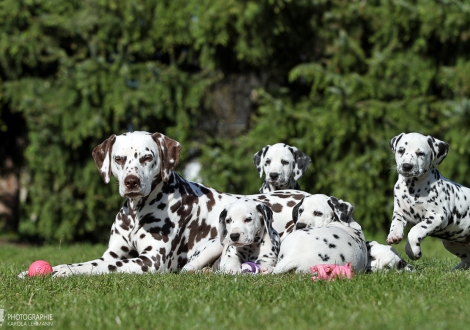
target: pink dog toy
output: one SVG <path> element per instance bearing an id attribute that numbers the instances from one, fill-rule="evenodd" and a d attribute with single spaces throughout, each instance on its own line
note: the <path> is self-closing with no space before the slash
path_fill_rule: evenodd
<path id="1" fill-rule="evenodd" d="M 310 272 L 314 275 L 311 280 L 316 281 L 321 280 L 332 281 L 336 278 L 342 279 L 345 278 L 350 279 L 354 273 L 352 268 L 351 263 L 347 263 L 343 266 L 332 264 L 323 264 L 310 267 Z"/>

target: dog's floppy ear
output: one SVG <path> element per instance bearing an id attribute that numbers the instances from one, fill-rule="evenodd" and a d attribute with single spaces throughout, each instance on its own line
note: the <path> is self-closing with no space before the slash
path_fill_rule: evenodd
<path id="1" fill-rule="evenodd" d="M 158 147 L 161 161 L 161 171 L 160 169 L 162 179 L 164 182 L 168 181 L 172 172 L 176 167 L 179 161 L 181 151 L 182 147 L 179 142 L 168 137 L 160 133 L 153 133 L 152 136 Z"/>
<path id="2" fill-rule="evenodd" d="M 110 137 L 100 144 L 92 151 L 92 155 L 99 170 L 101 176 L 103 180 L 106 184 L 110 182 L 111 172 L 112 152 L 112 148 L 114 144 L 116 139 L 116 135 L 112 134 Z"/>
<path id="3" fill-rule="evenodd" d="M 295 147 L 289 146 L 289 149 L 293 155 L 293 156 L 295 160 L 294 171 L 293 170 L 294 176 L 294 180 L 298 180 L 306 171 L 309 167 L 311 163 L 311 158 L 297 148 Z"/>
<path id="4" fill-rule="evenodd" d="M 447 155 L 448 153 L 449 148 L 449 144 L 445 142 L 428 135 L 427 137 L 427 141 L 429 145 L 431 148 L 433 156 L 433 165 L 439 165 Z"/>
<path id="5" fill-rule="evenodd" d="M 263 166 L 264 158 L 267 152 L 270 147 L 270 145 L 268 145 L 266 146 L 256 153 L 254 154 L 253 159 L 254 165 L 259 173 L 261 178 L 263 174 Z"/>
<path id="6" fill-rule="evenodd" d="M 292 212 L 292 216 L 294 224 L 296 224 L 298 220 L 299 215 L 299 210 L 303 203 L 305 198 L 303 198 L 300 202 L 293 207 Z M 294 227 L 295 229 L 295 226 Z"/>
<path id="7" fill-rule="evenodd" d="M 401 138 L 406 134 L 404 133 L 402 133 L 392 138 L 389 143 L 391 149 L 394 154 L 396 151 L 396 147 Z"/>
<path id="8" fill-rule="evenodd" d="M 352 214 L 354 210 L 354 207 L 349 203 L 337 198 L 333 196 L 331 196 L 328 201 L 328 204 L 332 209 L 334 213 L 335 217 L 336 220 L 344 223 L 349 224 L 351 220 Z"/>
<path id="9" fill-rule="evenodd" d="M 227 208 L 224 208 L 222 212 L 220 213 L 219 218 L 218 233 L 220 240 L 221 243 L 223 244 L 226 234 L 227 236 L 226 224 L 225 219 L 227 215 Z"/>
<path id="10" fill-rule="evenodd" d="M 262 216 L 267 235 L 270 235 L 272 231 L 273 213 L 272 209 L 266 205 L 262 203 L 257 203 L 256 208 L 258 211 Z"/>

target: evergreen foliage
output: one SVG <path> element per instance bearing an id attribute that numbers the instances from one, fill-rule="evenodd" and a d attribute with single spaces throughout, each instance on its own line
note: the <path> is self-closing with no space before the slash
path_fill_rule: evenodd
<path id="1" fill-rule="evenodd" d="M 393 205 L 393 185 L 397 176 L 388 143 L 392 137 L 402 132 L 416 131 L 431 135 L 450 143 L 450 154 L 441 166 L 441 172 L 451 179 L 468 186 L 470 102 L 470 5 L 467 1 L 427 0 L 406 1 L 282 0 L 172 0 L 158 1 L 92 0 L 72 1 L 50 0 L 3 0 L 0 6 L 0 101 L 2 105 L 1 128 L 5 130 L 2 118 L 5 110 L 22 114 L 27 126 L 26 164 L 22 181 L 28 193 L 22 204 L 21 233 L 49 239 L 79 239 L 106 240 L 110 225 L 122 202 L 115 184 L 103 185 L 91 156 L 92 149 L 110 135 L 132 130 L 159 131 L 179 141 L 184 146 L 179 172 L 190 156 L 199 156 L 204 183 L 222 191 L 247 194 L 256 193 L 262 183 L 252 163 L 252 155 L 267 144 L 283 142 L 296 146 L 312 157 L 312 165 L 300 182 L 303 189 L 312 193 L 323 193 L 347 200 L 356 206 L 355 218 L 368 231 L 388 229 Z M 231 104 L 232 113 L 249 110 L 248 124 L 232 131 L 219 122 L 233 123 L 233 118 L 213 105 L 219 99 Z M 229 97 L 235 85 L 246 92 L 241 99 Z"/>

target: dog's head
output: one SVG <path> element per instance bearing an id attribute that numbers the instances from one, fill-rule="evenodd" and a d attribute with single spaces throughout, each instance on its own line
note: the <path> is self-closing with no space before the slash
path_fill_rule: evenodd
<path id="1" fill-rule="evenodd" d="M 119 183 L 119 194 L 124 197 L 135 198 L 146 196 L 151 192 L 153 182 L 161 180 L 167 181 L 175 167 L 177 166 L 181 149 L 181 145 L 176 141 L 171 139 L 160 133 L 136 132 L 129 132 L 118 136 L 113 135 L 95 148 L 92 154 L 102 177 L 105 183 L 109 183 L 112 173 Z"/>
<path id="2" fill-rule="evenodd" d="M 268 234 L 272 231 L 273 211 L 265 204 L 246 199 L 240 199 L 233 203 L 227 205 L 221 213 L 219 219 L 219 225 L 218 230 L 220 239 L 222 244 L 226 238 L 229 244 L 238 247 L 260 242 L 266 232 Z"/>
<path id="3" fill-rule="evenodd" d="M 296 148 L 282 143 L 278 143 L 273 145 L 267 145 L 253 156 L 254 165 L 262 178 L 264 170 L 266 178 L 266 182 L 281 189 L 285 188 L 289 183 L 291 179 L 298 180 L 308 168 L 311 162 L 311 158 Z"/>
<path id="4" fill-rule="evenodd" d="M 404 177 L 419 177 L 426 173 L 435 166 L 440 164 L 447 155 L 449 147 L 448 144 L 431 136 L 427 136 L 417 133 L 402 133 L 390 140 L 390 146 L 395 156 L 397 172 Z"/>
<path id="5" fill-rule="evenodd" d="M 335 197 L 331 196 L 331 197 L 321 194 L 316 194 L 304 198 L 293 208 L 292 212 L 293 220 L 295 224 L 294 228 L 298 229 L 318 227 L 323 227 L 333 222 L 337 221 L 348 226 L 353 222 L 352 215 L 354 208 L 351 204 Z"/>

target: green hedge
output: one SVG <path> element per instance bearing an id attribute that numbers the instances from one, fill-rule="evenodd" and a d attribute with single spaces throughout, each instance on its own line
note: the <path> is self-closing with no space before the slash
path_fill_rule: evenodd
<path id="1" fill-rule="evenodd" d="M 103 185 L 91 156 L 92 149 L 110 135 L 131 129 L 163 132 L 183 144 L 182 165 L 192 156 L 199 156 L 204 183 L 223 191 L 248 194 L 256 192 L 262 183 L 252 163 L 252 155 L 267 144 L 282 142 L 294 145 L 311 156 L 312 165 L 301 181 L 302 188 L 308 192 L 334 195 L 356 205 L 355 218 L 369 231 L 385 230 L 389 226 L 393 201 L 392 188 L 397 175 L 387 142 L 402 131 L 416 131 L 435 136 L 451 144 L 449 155 L 441 166 L 442 172 L 451 179 L 470 186 L 468 175 L 470 126 L 470 5 L 464 1 L 401 1 L 177 0 L 155 1 L 95 0 L 70 1 L 56 0 L 4 0 L 0 7 L 0 68 L 2 110 L 23 114 L 28 129 L 25 174 L 21 180 L 29 193 L 22 205 L 21 233 L 50 240 L 65 239 L 107 240 L 109 228 L 122 201 L 115 184 Z M 222 99 L 234 113 L 247 109 L 234 95 L 237 86 L 244 90 L 243 98 L 250 108 L 248 123 L 239 130 L 228 131 L 216 124 L 225 121 L 233 125 L 214 105 Z M 253 84 L 233 83 L 247 81 L 253 76 Z"/>

